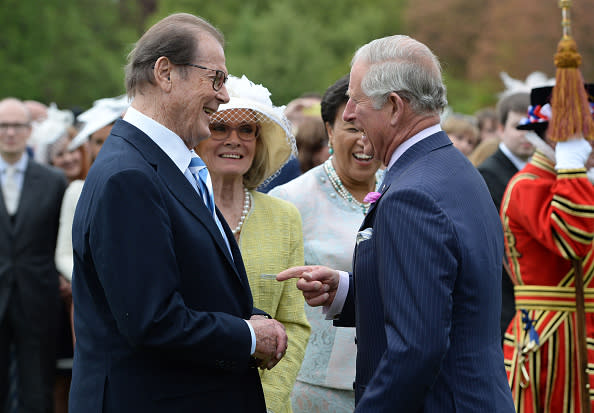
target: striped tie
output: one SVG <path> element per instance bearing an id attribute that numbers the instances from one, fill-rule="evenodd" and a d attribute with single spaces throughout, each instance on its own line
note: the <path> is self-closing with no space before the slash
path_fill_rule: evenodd
<path id="1" fill-rule="evenodd" d="M 188 168 L 196 180 L 200 194 L 211 213 L 215 216 L 215 206 L 212 187 L 212 183 L 206 166 L 204 162 L 196 155 L 194 153 Z"/>

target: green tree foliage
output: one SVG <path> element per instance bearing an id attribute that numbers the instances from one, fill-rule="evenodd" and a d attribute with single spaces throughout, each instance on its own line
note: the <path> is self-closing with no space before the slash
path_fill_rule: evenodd
<path id="1" fill-rule="evenodd" d="M 35 99 L 46 103 L 55 102 L 60 107 L 88 107 L 98 98 L 117 95 L 124 92 L 122 69 L 129 44 L 135 40 L 142 23 L 133 17 L 138 13 L 133 3 L 122 4 L 112 0 L 45 0 L 41 2 L 31 1 L 3 0 L 0 16 L 0 59 L 4 67 L 5 81 L 0 84 L 0 96 L 14 96 L 24 99 Z"/>
<path id="2" fill-rule="evenodd" d="M 281 105 L 306 92 L 323 93 L 328 85 L 349 71 L 350 59 L 357 48 L 375 38 L 402 32 L 426 43 L 439 57 L 443 65 L 450 104 L 456 112 L 472 113 L 480 107 L 493 104 L 502 88 L 499 72 L 506 71 L 513 77 L 522 79 L 535 69 L 554 75 L 552 57 L 561 34 L 560 13 L 556 0 L 471 0 L 372 0 L 365 2 L 350 0 L 213 0 L 205 1 L 183 0 L 1 0 L 0 5 L 0 61 L 3 65 L 4 80 L 0 85 L 0 96 L 10 96 L 56 103 L 61 107 L 81 106 L 85 108 L 98 98 L 118 95 L 124 92 L 123 69 L 128 53 L 139 36 L 157 20 L 174 12 L 188 12 L 205 18 L 221 29 L 226 38 L 227 67 L 233 75 L 246 74 L 251 80 L 269 87 L 274 103 Z M 594 81 L 594 25 L 589 24 L 594 16 L 591 0 L 574 0 L 572 4 L 573 32 L 583 58 L 582 72 L 587 81 Z"/>
<path id="3" fill-rule="evenodd" d="M 222 2 L 198 4 L 194 1 L 182 0 L 160 1 L 157 11 L 150 21 L 155 21 L 173 12 L 183 11 L 199 15 L 212 22 L 225 33 L 227 66 L 231 73 L 239 76 L 244 74 L 254 82 L 264 84 L 271 92 L 275 104 L 284 104 L 305 92 L 323 93 L 330 84 L 349 71 L 351 58 L 357 48 L 375 38 L 401 32 L 400 12 L 405 0 L 378 0 L 367 3 L 351 0 L 319 0 L 314 3 L 309 0 L 262 0 L 246 2 L 226 0 Z"/>

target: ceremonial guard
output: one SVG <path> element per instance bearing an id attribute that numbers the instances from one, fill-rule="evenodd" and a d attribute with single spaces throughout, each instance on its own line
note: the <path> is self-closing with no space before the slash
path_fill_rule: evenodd
<path id="1" fill-rule="evenodd" d="M 567 10 L 570 2 L 560 2 L 564 15 L 564 34 L 555 56 L 557 69 L 556 86 L 533 89 L 528 117 L 517 128 L 531 131 L 528 136 L 537 148 L 530 162 L 510 180 L 503 199 L 500 212 L 504 228 L 506 259 L 515 289 L 516 314 L 505 333 L 504 350 L 506 368 L 517 412 L 590 412 L 592 406 L 590 389 L 594 384 L 586 363 L 594 363 L 594 203 L 594 187 L 587 177 L 587 168 L 592 166 L 591 141 L 594 137 L 591 100 L 594 93 L 594 86 L 585 87 L 579 70 L 580 58 L 574 41 L 569 35 Z"/>

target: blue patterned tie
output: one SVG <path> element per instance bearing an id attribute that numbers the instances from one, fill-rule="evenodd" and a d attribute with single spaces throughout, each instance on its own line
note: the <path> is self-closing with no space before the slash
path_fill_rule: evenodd
<path id="1" fill-rule="evenodd" d="M 206 205 L 214 217 L 215 215 L 215 206 L 213 194 L 212 185 L 206 165 L 197 155 L 193 154 L 193 155 L 188 168 L 196 180 L 201 195 Z"/>

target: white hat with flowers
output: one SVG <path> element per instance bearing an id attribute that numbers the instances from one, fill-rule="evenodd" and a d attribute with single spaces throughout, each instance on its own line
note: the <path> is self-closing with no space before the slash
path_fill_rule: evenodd
<path id="1" fill-rule="evenodd" d="M 230 75 L 226 84 L 227 89 L 230 99 L 228 103 L 220 105 L 217 112 L 211 116 L 210 124 L 241 120 L 241 112 L 234 109 L 246 109 L 252 112 L 260 126 L 259 139 L 261 143 L 255 151 L 267 151 L 266 156 L 255 156 L 254 163 L 250 169 L 257 168 L 259 171 L 248 171 L 247 176 L 251 172 L 255 176 L 248 187 L 254 187 L 261 184 L 265 184 L 275 177 L 291 156 L 297 154 L 295 139 L 290 122 L 284 114 L 284 106 L 274 106 L 270 98 L 270 93 L 268 89 L 260 84 L 255 84 L 244 75 L 240 78 Z M 256 165 L 258 159 L 262 159 L 261 165 Z"/>

